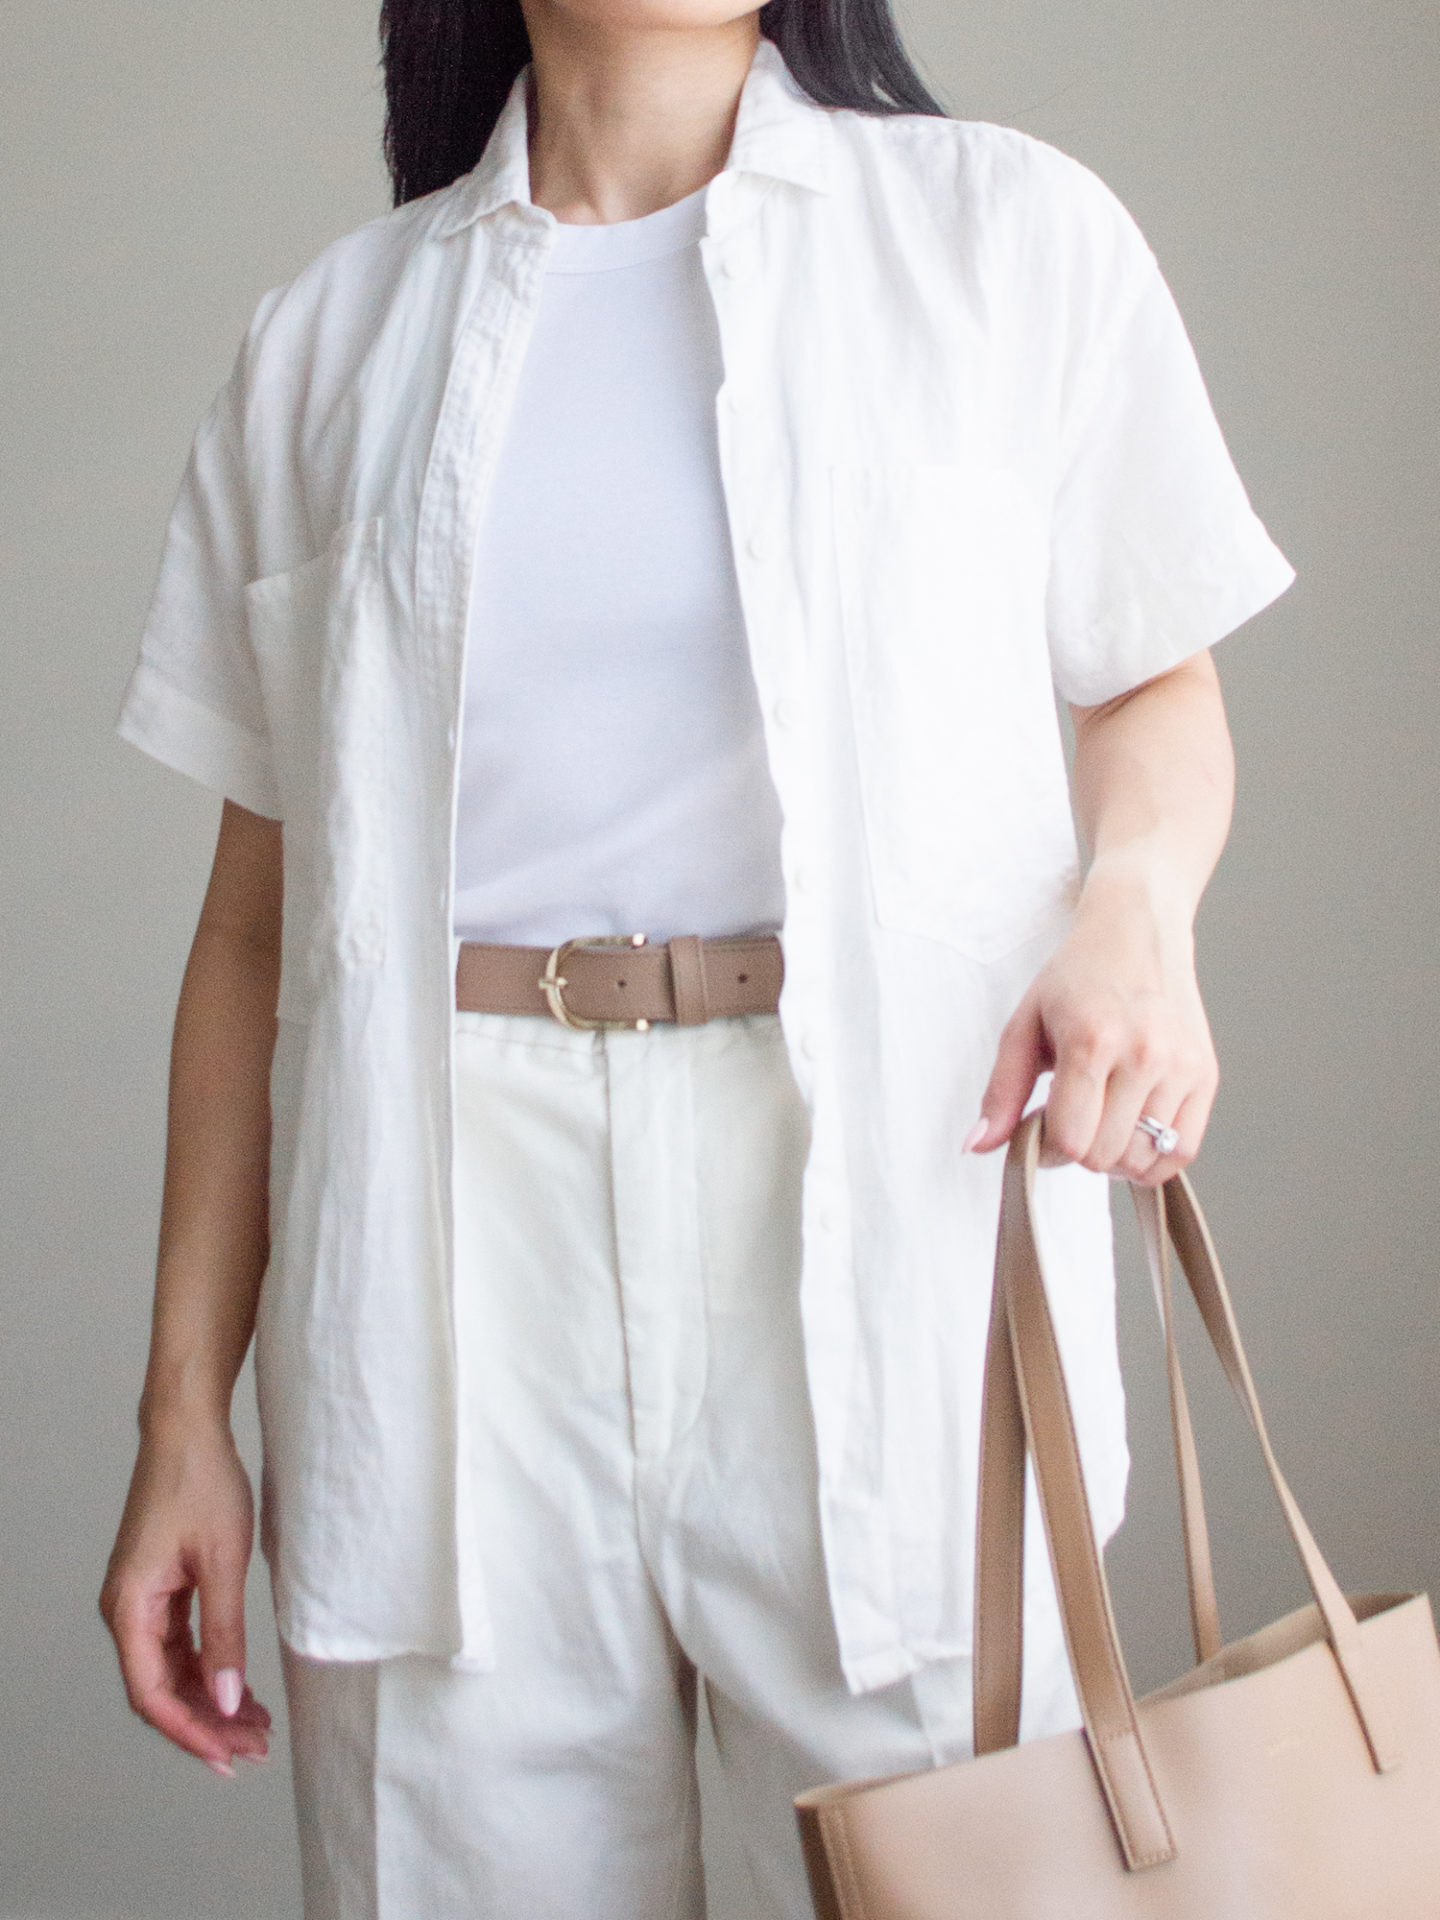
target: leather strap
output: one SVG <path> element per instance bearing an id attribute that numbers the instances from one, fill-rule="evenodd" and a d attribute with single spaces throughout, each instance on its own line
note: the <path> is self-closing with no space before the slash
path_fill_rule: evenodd
<path id="1" fill-rule="evenodd" d="M 1139 1223 L 1165 1342 L 1173 1445 L 1176 1461 L 1193 1643 L 1198 1665 L 1221 1651 L 1222 1640 L 1210 1542 L 1199 1462 L 1174 1326 L 1172 1289 L 1169 1268 L 1169 1233 L 1164 1192 L 1131 1186 L 1131 1195 Z"/>
<path id="2" fill-rule="evenodd" d="M 1276 1460 L 1216 1251 L 1194 1192 L 1184 1174 L 1167 1181 L 1159 1215 L 1162 1286 L 1169 1289 L 1167 1240 L 1172 1240 L 1212 1345 L 1258 1439 L 1264 1463 L 1307 1578 L 1326 1625 L 1329 1642 L 1337 1660 L 1377 1771 L 1387 1772 L 1400 1764 L 1402 1756 L 1390 1725 L 1391 1715 L 1368 1675 L 1363 1642 L 1354 1612 L 1323 1556 Z"/>
<path id="3" fill-rule="evenodd" d="M 1037 1112 L 1017 1128 L 1007 1160 L 983 1411 L 975 1653 L 975 1744 L 977 1753 L 993 1752 L 1018 1736 L 1022 1654 L 1019 1596 L 1024 1546 L 1024 1459 L 1014 1412 L 1034 1466 L 1064 1625 L 1094 1762 L 1128 1866 L 1142 1868 L 1173 1856 L 1173 1843 L 1138 1727 L 1100 1556 L 1096 1547 L 1073 1425 L 1034 1235 L 1032 1209 L 1041 1120 Z M 1356 1619 L 1313 1540 L 1274 1458 L 1213 1244 L 1189 1182 L 1180 1173 L 1163 1190 L 1135 1189 L 1161 1302 L 1172 1386 L 1180 1384 L 1172 1406 L 1182 1487 L 1198 1496 L 1199 1476 L 1169 1302 L 1168 1240 L 1172 1237 L 1216 1354 L 1256 1431 L 1270 1477 L 1327 1627 L 1327 1633 L 1377 1771 L 1392 1768 L 1400 1758 L 1388 1731 L 1389 1715 L 1368 1675 Z M 1198 1639 L 1210 1635 L 1205 1589 L 1214 1598 L 1199 1498 L 1191 1506 L 1186 1532 Z"/>
<path id="4" fill-rule="evenodd" d="M 1016 1255 L 1004 1237 L 1015 1232 L 1013 1210 L 1002 1205 L 986 1354 L 982 1402 L 976 1556 L 973 1667 L 974 1750 L 978 1756 L 1018 1745 L 1021 1707 L 1020 1663 L 1023 1656 L 1023 1572 L 1025 1531 L 1026 1449 L 1023 1416 L 1009 1343 L 1008 1290 L 999 1277 Z"/>
<path id="5" fill-rule="evenodd" d="M 1144 1747 L 1090 1513 L 1064 1376 L 1040 1267 L 1031 1213 L 1042 1118 L 1038 1113 L 1021 1123 L 1006 1161 L 1002 1212 L 1007 1225 L 1001 1237 L 1002 1271 L 997 1277 L 1006 1301 L 1012 1364 L 1060 1601 L 1062 1620 L 1095 1768 L 1128 1866 L 1136 1870 L 1174 1858 L 1175 1844 Z M 981 1639 L 991 1639 L 989 1623 L 981 1623 Z M 1023 1567 L 1023 1508 L 1020 1545 Z"/>
<path id="6" fill-rule="evenodd" d="M 696 1024 L 710 1019 L 777 1011 L 784 972 L 783 953 L 778 936 L 766 934 L 704 939 L 687 935 L 659 945 L 578 941 L 557 949 L 556 992 L 560 1008 L 578 1024 L 601 1023 L 627 1026 L 665 1022 Z M 456 967 L 456 1009 L 560 1017 L 541 983 L 553 955 L 550 949 L 517 945 L 461 942 Z"/>
<path id="7" fill-rule="evenodd" d="M 683 1025 L 704 1024 L 710 1017 L 707 983 L 704 942 L 696 936 L 679 936 L 669 942 L 672 990 L 676 1023 Z"/>

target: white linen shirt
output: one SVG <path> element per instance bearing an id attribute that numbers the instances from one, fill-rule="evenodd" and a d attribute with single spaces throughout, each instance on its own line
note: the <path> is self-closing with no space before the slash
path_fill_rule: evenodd
<path id="1" fill-rule="evenodd" d="M 1002 1156 L 962 1155 L 1005 1018 L 1065 930 L 1077 892 L 1077 856 L 1056 702 L 1101 703 L 1215 642 L 1277 596 L 1294 576 L 1252 510 L 1224 446 L 1178 313 L 1136 224 L 1094 174 L 1037 139 L 988 124 L 817 107 L 762 38 L 746 80 L 726 166 L 708 185 L 701 251 L 724 354 L 714 423 L 749 650 L 783 822 L 783 1033 L 810 1116 L 801 1295 L 830 1598 L 847 1684 L 860 1692 L 969 1649 L 978 1418 Z M 272 1093 L 271 1246 L 256 1332 L 264 1463 L 262 1527 L 282 1634 L 301 1653 L 349 1660 L 425 1651 L 477 1669 L 494 1665 L 484 1560 L 464 1479 L 452 1298 L 454 835 L 461 674 L 477 532 L 557 222 L 530 201 L 523 74 L 472 172 L 337 241 L 259 305 L 232 372 L 197 432 L 117 731 L 155 756 L 284 827 L 283 955 Z M 1115 1343 L 1107 1180 L 1071 1167 L 1042 1180 L 1043 1227 L 1098 1533 L 1119 1525 L 1128 1463 Z"/>

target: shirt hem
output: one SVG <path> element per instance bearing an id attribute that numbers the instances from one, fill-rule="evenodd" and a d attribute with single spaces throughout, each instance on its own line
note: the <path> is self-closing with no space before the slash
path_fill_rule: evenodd
<path id="1" fill-rule="evenodd" d="M 916 1637 L 906 1640 L 896 1640 L 855 1659 L 842 1658 L 842 1669 L 849 1694 L 859 1696 L 908 1678 L 932 1664 L 974 1657 L 973 1615 L 961 1633 L 941 1638 Z M 1058 1613 L 1058 1595 L 1050 1583 L 1027 1584 L 1023 1600 L 1023 1621 L 1029 1630 Z M 1097 1513 L 1093 1523 L 1098 1544 L 1103 1552 L 1125 1518 L 1124 1494 Z"/>
<path id="2" fill-rule="evenodd" d="M 316 1630 L 287 1617 L 276 1608 L 276 1625 L 279 1636 L 293 1653 L 312 1660 L 345 1663 L 366 1663 L 404 1656 L 423 1657 L 446 1662 L 454 1671 L 480 1673 L 494 1671 L 495 1663 L 493 1656 L 414 1636 L 393 1637 Z"/>

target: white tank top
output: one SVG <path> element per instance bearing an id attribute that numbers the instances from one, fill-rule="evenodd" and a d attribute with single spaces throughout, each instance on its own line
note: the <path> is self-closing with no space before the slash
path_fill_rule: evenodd
<path id="1" fill-rule="evenodd" d="M 769 774 L 739 600 L 718 463 L 714 399 L 723 374 L 719 337 L 697 245 L 704 228 L 704 188 L 655 214 L 609 225 L 560 224 L 480 535 L 465 670 L 456 845 L 455 928 L 462 938 L 553 946 L 569 936 L 642 931 L 654 939 L 778 929 L 783 911 L 778 802 Z"/>

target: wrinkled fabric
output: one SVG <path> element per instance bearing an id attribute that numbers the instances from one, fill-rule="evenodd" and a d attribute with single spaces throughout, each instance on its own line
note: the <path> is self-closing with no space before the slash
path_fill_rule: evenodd
<path id="1" fill-rule="evenodd" d="M 799 1317 L 800 1203 L 809 1124 L 776 1015 L 599 1035 L 566 1031 L 543 1017 L 457 1014 L 457 1300 L 463 1445 L 479 1527 L 491 1547 L 486 1584 L 498 1658 L 492 1673 L 462 1673 L 427 1655 L 352 1663 L 285 1657 L 307 1920 L 702 1920 L 704 1905 L 694 1750 L 697 1713 L 709 1714 L 737 1837 L 750 1865 L 752 1920 L 814 1920 L 792 1802 L 808 1786 L 966 1760 L 972 1752 L 971 1662 L 951 1660 L 857 1697 L 846 1688 L 831 1624 L 818 1522 L 815 1450 Z M 1026 1621 L 1022 1732 L 1028 1738 L 1081 1724 L 1052 1587 Z"/>
<path id="2" fill-rule="evenodd" d="M 810 103 L 763 39 L 744 85 L 727 164 L 708 185 L 701 253 L 723 350 L 715 429 L 748 646 L 783 825 L 785 983 L 779 1018 L 809 1119 L 800 1293 L 828 1588 L 847 1684 L 860 1692 L 969 1651 L 981 1359 L 999 1198 L 999 1160 L 962 1156 L 1004 1020 L 1069 923 L 1079 874 L 1055 696 L 1095 704 L 1173 666 L 1266 606 L 1294 576 L 1248 504 L 1157 262 L 1130 217 L 1093 173 L 1039 140 L 983 123 L 829 110 Z M 117 730 L 152 754 L 284 826 L 285 895 L 271 1174 L 272 1248 L 256 1339 L 266 1466 L 261 1524 L 282 1632 L 300 1653 L 357 1660 L 417 1651 L 485 1669 L 496 1659 L 483 1576 L 488 1547 L 460 1493 L 454 1330 L 453 930 L 455 796 L 462 665 L 477 529 L 557 222 L 529 201 L 524 74 L 471 173 L 339 240 L 259 304 L 232 372 L 197 433 Z M 1043 1223 L 1098 1533 L 1119 1524 L 1127 1465 L 1115 1337 L 1107 1182 L 1072 1168 L 1044 1180 Z"/>

